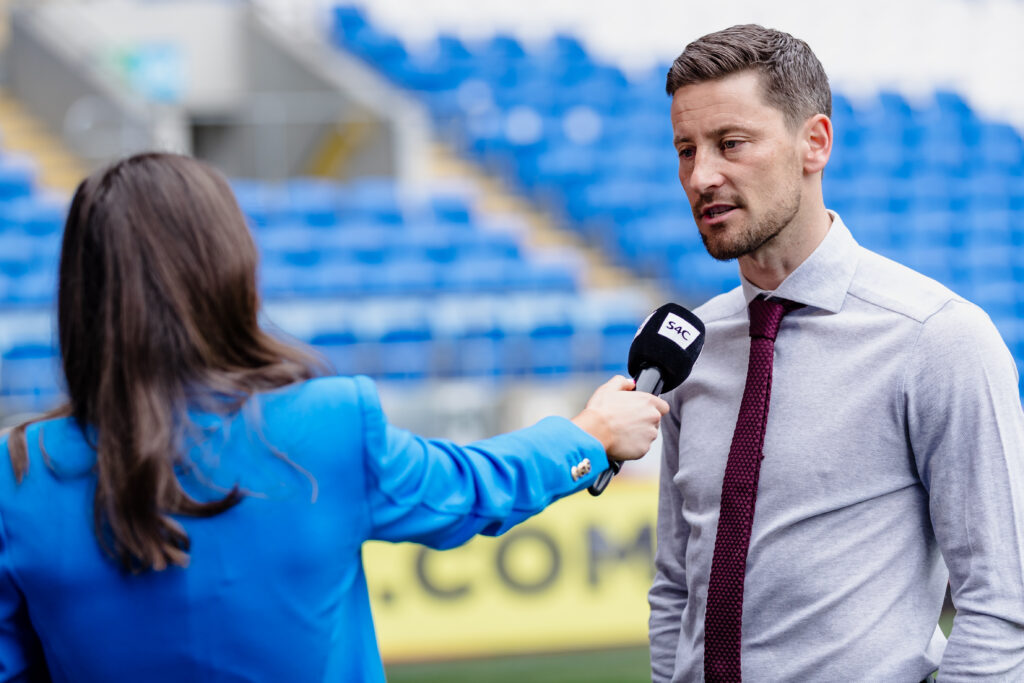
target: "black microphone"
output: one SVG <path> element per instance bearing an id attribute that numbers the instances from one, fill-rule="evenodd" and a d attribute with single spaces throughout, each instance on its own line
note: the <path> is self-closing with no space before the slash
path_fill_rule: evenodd
<path id="1" fill-rule="evenodd" d="M 630 347 L 627 365 L 628 371 L 635 381 L 635 390 L 659 395 L 673 390 L 688 377 L 703 347 L 705 335 L 705 325 L 697 316 L 682 306 L 674 303 L 666 303 L 651 313 L 641 325 Z M 588 490 L 593 496 L 601 495 L 613 476 L 621 470 L 621 462 L 609 460 L 609 469 L 603 471 Z"/>

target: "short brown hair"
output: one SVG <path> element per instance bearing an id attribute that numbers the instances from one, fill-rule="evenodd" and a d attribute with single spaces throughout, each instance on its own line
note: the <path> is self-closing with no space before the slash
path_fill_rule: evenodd
<path id="1" fill-rule="evenodd" d="M 673 63 L 667 75 L 666 90 L 670 96 L 683 86 L 717 79 L 751 69 L 760 73 L 765 101 L 782 112 L 791 127 L 796 127 L 811 116 L 821 113 L 831 117 L 831 94 L 828 78 L 820 62 L 806 43 L 787 33 L 753 24 L 734 26 L 702 37 L 690 43 Z"/>

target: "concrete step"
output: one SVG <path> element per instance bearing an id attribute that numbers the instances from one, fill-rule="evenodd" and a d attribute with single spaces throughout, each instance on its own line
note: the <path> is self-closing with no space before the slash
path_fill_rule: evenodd
<path id="1" fill-rule="evenodd" d="M 87 167 L 43 124 L 23 107 L 19 101 L 8 93 L 0 89 L 0 148 L 7 152 L 21 154 L 33 159 L 38 165 L 38 183 L 42 189 L 69 196 L 88 172 Z"/>

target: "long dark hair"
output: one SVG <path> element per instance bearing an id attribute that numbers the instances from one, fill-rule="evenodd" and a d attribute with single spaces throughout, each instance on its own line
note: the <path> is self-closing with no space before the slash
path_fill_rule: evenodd
<path id="1" fill-rule="evenodd" d="M 237 486 L 217 501 L 200 502 L 186 494 L 175 474 L 192 406 L 225 413 L 237 410 L 253 392 L 275 388 L 322 374 L 316 358 L 265 333 L 258 323 L 259 300 L 256 283 L 257 250 L 227 181 L 207 164 L 184 156 L 149 152 L 127 158 L 86 178 L 77 188 L 66 221 L 59 270 L 58 319 L 60 349 L 69 402 L 39 419 L 71 415 L 96 452 L 93 524 L 100 545 L 127 570 L 138 571 L 188 564 L 189 537 L 172 515 L 211 517 L 237 504 L 244 496 Z M 10 460 L 19 483 L 29 467 L 25 423 L 12 430 L 9 442 Z"/>

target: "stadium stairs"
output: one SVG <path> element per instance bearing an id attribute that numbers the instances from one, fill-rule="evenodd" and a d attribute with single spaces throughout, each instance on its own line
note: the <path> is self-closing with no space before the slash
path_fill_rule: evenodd
<path id="1" fill-rule="evenodd" d="M 0 88 L 0 132 L 3 136 L 2 146 L 5 151 L 32 159 L 37 169 L 38 184 L 43 188 L 69 196 L 85 174 L 85 166 L 45 126 L 8 93 Z"/>

